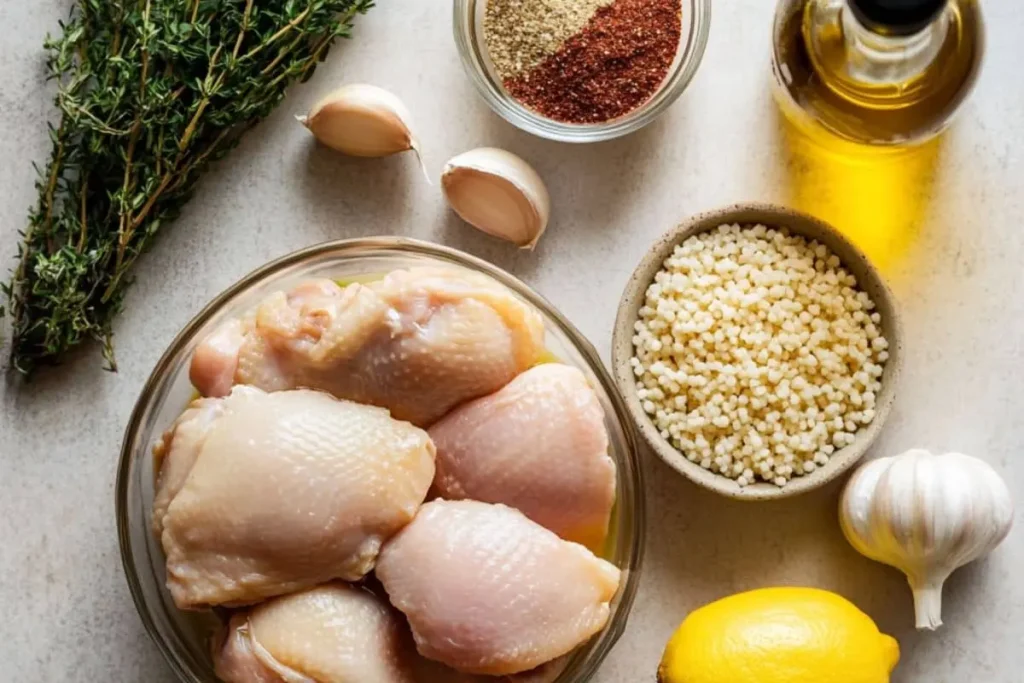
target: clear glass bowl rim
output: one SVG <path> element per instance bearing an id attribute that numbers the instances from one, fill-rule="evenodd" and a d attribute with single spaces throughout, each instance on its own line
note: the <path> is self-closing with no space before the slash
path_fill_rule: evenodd
<path id="1" fill-rule="evenodd" d="M 333 240 L 295 251 L 255 269 L 213 298 L 174 338 L 149 375 L 137 399 L 124 432 L 115 485 L 115 513 L 122 566 L 135 607 L 149 636 L 177 677 L 182 680 L 190 680 L 189 668 L 157 627 L 132 560 L 132 546 L 129 525 L 128 500 L 136 438 L 151 406 L 153 397 L 158 396 L 170 379 L 169 369 L 182 349 L 210 319 L 240 294 L 276 273 L 326 253 L 351 251 L 355 257 L 363 250 L 391 251 L 429 256 L 482 272 L 504 285 L 544 313 L 572 343 L 599 381 L 613 408 L 627 446 L 626 459 L 635 488 L 631 509 L 632 525 L 624 570 L 625 580 L 617 608 L 598 647 L 589 654 L 574 673 L 574 680 L 585 681 L 592 676 L 625 630 L 638 587 L 646 537 L 646 511 L 643 476 L 636 429 L 613 380 L 593 345 L 547 300 L 517 278 L 484 260 L 446 246 L 404 237 L 376 237 Z"/>
<path id="2" fill-rule="evenodd" d="M 606 123 L 585 125 L 567 124 L 554 121 L 534 113 L 511 98 L 487 73 L 481 47 L 472 39 L 470 28 L 475 22 L 474 15 L 477 3 L 487 0 L 453 0 L 453 28 L 455 40 L 464 68 L 479 93 L 492 109 L 508 122 L 520 129 L 543 138 L 562 142 L 585 143 L 609 140 L 637 131 L 657 118 L 682 94 L 694 77 L 702 61 L 709 37 L 712 0 L 682 0 L 684 6 L 689 5 L 692 18 L 689 25 L 689 32 L 682 44 L 682 54 L 659 91 L 647 102 L 632 112 Z"/>

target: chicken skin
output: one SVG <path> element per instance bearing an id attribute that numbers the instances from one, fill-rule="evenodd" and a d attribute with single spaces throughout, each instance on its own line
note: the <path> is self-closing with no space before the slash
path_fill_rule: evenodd
<path id="1" fill-rule="evenodd" d="M 252 314 L 224 324 L 204 341 L 194 354 L 190 375 L 193 383 L 203 396 L 221 396 L 234 384 L 249 384 L 271 392 L 301 387 L 323 390 L 340 398 L 387 408 L 395 418 L 426 427 L 464 401 L 493 393 L 536 362 L 543 351 L 544 331 L 540 315 L 503 286 L 482 275 L 457 269 L 416 268 L 395 271 L 370 284 L 353 283 L 343 288 L 329 280 L 315 280 L 267 297 Z"/>
<path id="2" fill-rule="evenodd" d="M 566 666 L 563 658 L 529 672 L 512 676 L 493 677 L 462 673 L 418 655 L 404 617 L 389 604 L 386 598 L 366 588 L 335 582 L 290 595 L 276 598 L 232 617 L 214 653 L 216 674 L 227 683 L 293 683 L 297 681 L 321 683 L 551 683 Z"/>
<path id="3" fill-rule="evenodd" d="M 600 401 L 580 370 L 561 364 L 543 364 L 526 371 L 497 392 L 458 407 L 428 430 L 437 450 L 435 492 L 447 500 L 466 499 L 507 504 L 563 538 L 599 550 L 606 536 L 615 496 L 616 468 L 608 453 L 608 436 Z"/>
<path id="4" fill-rule="evenodd" d="M 253 387 L 236 387 L 227 398 L 199 399 L 175 422 L 156 449 L 160 465 L 152 521 L 166 555 L 168 587 L 177 606 L 187 609 L 246 604 L 334 579 L 357 580 L 372 570 L 382 544 L 412 519 L 427 493 L 434 474 L 434 447 L 425 431 L 393 419 L 382 409 L 334 399 L 331 395 L 302 389 L 268 394 Z"/>
<path id="5" fill-rule="evenodd" d="M 621 573 L 615 566 L 596 557 L 583 546 L 563 540 L 510 507 L 473 501 L 433 501 L 424 505 L 414 520 L 387 543 L 381 553 L 376 572 L 392 603 L 408 618 L 419 653 L 467 674 L 506 675 L 528 671 L 568 653 L 603 628 L 609 619 L 611 601 L 618 588 Z"/>
<path id="6" fill-rule="evenodd" d="M 366 589 L 336 582 L 271 600 L 231 618 L 223 644 L 215 651 L 215 671 L 225 683 L 293 683 L 300 680 L 321 683 L 416 683 L 411 667 L 407 629 L 403 619 L 383 600 Z"/>

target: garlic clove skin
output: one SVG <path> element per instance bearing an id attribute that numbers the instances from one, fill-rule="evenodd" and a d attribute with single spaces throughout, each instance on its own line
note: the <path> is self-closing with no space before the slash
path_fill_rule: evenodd
<path id="1" fill-rule="evenodd" d="M 411 117 L 406 107 L 397 96 L 381 88 L 366 84 L 350 84 L 333 91 L 317 103 L 305 117 L 296 117 L 322 143 L 335 150 L 348 155 L 360 157 L 382 157 L 410 150 L 418 150 L 418 144 L 411 131 L 410 121 Z"/>
<path id="2" fill-rule="evenodd" d="M 550 197 L 544 182 L 532 167 L 516 155 L 498 148 L 478 148 L 449 159 L 442 174 L 441 184 L 448 203 L 461 218 L 483 232 L 510 242 L 524 249 L 533 249 L 546 229 L 550 213 Z"/>
<path id="3" fill-rule="evenodd" d="M 917 628 L 933 630 L 941 625 L 941 595 L 943 583 L 954 570 L 991 552 L 1009 533 L 1013 518 L 1013 505 L 1007 485 L 988 463 L 957 452 L 936 456 L 925 450 L 915 449 L 899 456 L 878 459 L 863 466 L 854 474 L 843 491 L 840 503 L 840 522 L 845 536 L 857 551 L 870 558 L 897 568 L 905 573 L 914 595 Z"/>

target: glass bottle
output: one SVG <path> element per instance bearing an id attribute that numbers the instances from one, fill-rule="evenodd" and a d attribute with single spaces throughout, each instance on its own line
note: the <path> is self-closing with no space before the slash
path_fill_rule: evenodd
<path id="1" fill-rule="evenodd" d="M 781 0 L 776 13 L 773 38 L 773 68 L 776 97 L 784 113 L 798 128 L 813 134 L 823 131 L 842 140 L 865 145 L 896 147 L 921 143 L 941 133 L 973 87 L 984 50 L 984 30 L 977 0 Z"/>

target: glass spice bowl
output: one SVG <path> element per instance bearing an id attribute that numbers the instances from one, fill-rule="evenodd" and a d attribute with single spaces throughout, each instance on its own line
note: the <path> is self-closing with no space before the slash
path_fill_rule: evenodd
<path id="1" fill-rule="evenodd" d="M 493 110 L 516 127 L 543 138 L 564 142 L 587 143 L 613 139 L 637 131 L 658 117 L 681 95 L 695 75 L 704 54 L 709 34 L 711 15 L 711 0 L 682 0 L 682 29 L 679 49 L 664 81 L 651 98 L 637 108 L 619 117 L 599 123 L 576 124 L 553 120 L 523 105 L 507 92 L 489 56 L 483 29 L 483 19 L 487 0 L 454 0 L 454 36 L 464 67 L 478 91 Z"/>
<path id="2" fill-rule="evenodd" d="M 176 609 L 166 588 L 165 561 L 161 545 L 150 529 L 155 477 L 152 447 L 195 395 L 188 374 L 192 354 L 201 340 L 221 323 L 252 308 L 269 293 L 289 287 L 305 279 L 323 277 L 356 281 L 414 265 L 462 268 L 487 275 L 538 310 L 544 322 L 546 348 L 558 361 L 580 368 L 595 390 L 604 410 L 609 439 L 609 453 L 618 468 L 616 501 L 603 557 L 622 569 L 622 580 L 606 627 L 572 653 L 554 683 L 582 683 L 592 676 L 624 630 L 636 592 L 645 536 L 643 486 L 635 429 L 610 376 L 592 345 L 553 306 L 523 283 L 491 264 L 449 248 L 403 238 L 384 237 L 330 242 L 298 251 L 261 267 L 218 295 L 177 335 L 150 375 L 134 408 L 124 436 L 115 489 L 116 517 L 122 561 L 131 593 L 144 626 L 177 677 L 185 683 L 217 683 L 211 655 L 211 641 L 221 623 L 222 612 L 187 612 Z"/>

